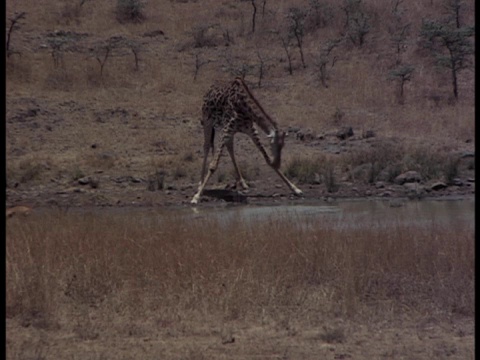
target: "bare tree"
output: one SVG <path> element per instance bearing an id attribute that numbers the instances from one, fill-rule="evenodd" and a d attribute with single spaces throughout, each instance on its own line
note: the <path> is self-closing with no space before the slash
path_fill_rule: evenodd
<path id="1" fill-rule="evenodd" d="M 253 6 L 252 21 L 252 33 L 256 32 L 255 31 L 255 23 L 257 10 L 255 2 L 255 0 L 251 0 L 252 8 Z"/>
<path id="2" fill-rule="evenodd" d="M 212 61 L 210 60 L 201 60 L 199 56 L 199 53 L 196 53 L 195 56 L 195 69 L 194 76 L 193 80 L 195 81 L 198 75 L 200 68 L 204 65 Z"/>
<path id="3" fill-rule="evenodd" d="M 327 66 L 330 61 L 331 53 L 341 42 L 341 39 L 337 39 L 335 40 L 329 40 L 326 44 L 322 49 L 318 58 L 316 64 L 319 74 L 319 78 L 322 84 L 326 88 L 328 88 L 327 80 L 328 78 L 327 70 Z M 332 68 L 336 60 L 335 56 L 332 60 Z"/>
<path id="4" fill-rule="evenodd" d="M 423 47 L 429 49 L 434 57 L 437 65 L 450 69 L 451 74 L 453 94 L 456 99 L 458 98 L 458 74 L 459 72 L 472 66 L 471 58 L 474 53 L 474 48 L 469 38 L 474 36 L 474 28 L 469 26 L 458 28 L 435 21 L 428 20 L 423 22 L 420 35 L 421 35 Z"/>
<path id="5" fill-rule="evenodd" d="M 262 18 L 264 17 L 265 13 L 266 6 L 267 0 L 263 0 L 262 5 Z"/>
<path id="6" fill-rule="evenodd" d="M 233 60 L 230 52 L 224 52 L 223 56 L 225 63 L 225 68 L 231 75 L 240 77 L 244 80 L 247 75 L 253 74 L 254 68 L 256 67 L 248 63 L 247 59 L 236 56 Z"/>
<path id="7" fill-rule="evenodd" d="M 465 3 L 461 0 L 446 0 L 444 6 L 449 16 L 448 20 L 454 22 L 457 29 L 461 28 L 460 23 L 460 11 L 464 4 Z"/>
<path id="8" fill-rule="evenodd" d="M 258 76 L 258 80 L 257 84 L 259 88 L 261 87 L 263 78 L 264 78 L 264 75 L 266 68 L 265 60 L 262 56 L 259 50 L 257 50 L 256 55 L 257 53 L 257 57 L 259 60 L 259 66 L 258 64 L 259 69 Z"/>
<path id="9" fill-rule="evenodd" d="M 135 70 L 138 71 L 139 69 L 139 54 L 142 49 L 141 44 L 131 39 L 126 38 L 122 36 L 113 36 L 105 40 L 97 42 L 90 50 L 90 55 L 96 59 L 100 66 L 100 77 L 104 76 L 103 75 L 104 68 L 107 62 L 107 60 L 114 56 L 125 56 L 129 55 L 133 53 L 134 57 L 135 65 Z"/>
<path id="10" fill-rule="evenodd" d="M 344 27 L 347 35 L 355 46 L 362 47 L 365 41 L 365 37 L 370 31 L 369 17 L 363 8 L 362 0 L 344 0 L 344 4 L 341 8 L 345 13 L 346 17 L 346 21 Z"/>
<path id="11" fill-rule="evenodd" d="M 8 20 L 10 20 L 10 25 L 7 34 L 6 49 L 7 57 L 9 57 L 14 52 L 10 49 L 11 37 L 13 30 L 19 29 L 20 27 L 20 21 L 25 18 L 26 12 L 22 12 L 17 14 L 12 18 Z"/>
<path id="12" fill-rule="evenodd" d="M 306 11 L 299 8 L 294 7 L 289 9 L 287 17 L 289 21 L 288 30 L 289 36 L 296 39 L 297 44 L 300 54 L 302 65 L 305 69 L 306 67 L 304 58 L 303 47 L 303 39 L 305 32 L 304 22 L 306 15 Z"/>
<path id="13" fill-rule="evenodd" d="M 394 0 L 392 1 L 393 5 L 392 3 L 392 13 L 393 15 L 397 15 L 401 12 L 399 8 L 399 6 L 405 1 L 403 0 Z"/>
<path id="14" fill-rule="evenodd" d="M 82 52 L 82 46 L 78 42 L 89 35 L 70 31 L 57 30 L 47 34 L 46 38 L 51 51 L 51 55 L 53 60 L 54 66 L 56 68 L 64 65 L 63 61 L 65 52 Z"/>
<path id="15" fill-rule="evenodd" d="M 294 74 L 293 73 L 292 63 L 290 46 L 290 42 L 291 38 L 288 36 L 285 37 L 281 35 L 279 35 L 280 41 L 281 39 L 282 46 L 286 54 L 288 63 L 288 70 L 290 75 Z"/>
<path id="16" fill-rule="evenodd" d="M 410 65 L 405 65 L 396 68 L 393 70 L 389 72 L 389 74 L 388 78 L 391 80 L 398 80 L 399 86 L 399 91 L 398 95 L 399 103 L 403 105 L 404 103 L 404 89 L 405 83 L 411 80 L 414 69 L 414 67 Z"/>
<path id="17" fill-rule="evenodd" d="M 401 55 L 406 49 L 406 44 L 410 29 L 411 23 L 406 24 L 402 24 L 398 23 L 391 37 L 391 40 L 394 46 L 396 57 L 396 64 L 399 65 L 401 61 Z"/>
<path id="18" fill-rule="evenodd" d="M 329 22 L 334 18 L 334 12 L 332 7 L 328 4 L 323 1 L 319 0 L 309 0 L 308 21 L 307 29 L 310 31 L 316 30 L 318 28 L 322 28 L 326 27 Z"/>

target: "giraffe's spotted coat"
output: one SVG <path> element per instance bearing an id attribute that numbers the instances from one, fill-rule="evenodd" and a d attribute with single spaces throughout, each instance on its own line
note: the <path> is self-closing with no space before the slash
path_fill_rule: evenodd
<path id="1" fill-rule="evenodd" d="M 281 162 L 281 152 L 284 145 L 285 133 L 279 129 L 277 124 L 264 110 L 241 78 L 235 78 L 233 82 L 223 86 L 212 86 L 205 95 L 202 110 L 202 124 L 204 132 L 204 157 L 201 176 L 201 182 L 197 192 L 192 200 L 193 204 L 197 204 L 208 180 L 217 168 L 223 148 L 226 147 L 232 160 L 236 173 L 237 181 L 244 189 L 249 188 L 241 174 L 235 159 L 233 145 L 234 135 L 239 132 L 249 136 L 262 154 L 267 164 L 271 166 L 296 195 L 302 195 L 301 191 L 279 170 Z M 270 144 L 273 158 L 268 155 L 258 136 L 256 125 L 272 139 Z M 216 129 L 222 131 L 220 145 L 216 152 L 213 149 Z M 206 174 L 207 157 L 211 147 L 214 157 Z"/>

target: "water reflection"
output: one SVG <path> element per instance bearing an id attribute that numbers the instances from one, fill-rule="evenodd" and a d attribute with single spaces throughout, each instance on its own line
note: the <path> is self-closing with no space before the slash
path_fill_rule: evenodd
<path id="1" fill-rule="evenodd" d="M 313 226 L 320 222 L 324 226 L 344 229 L 377 227 L 382 228 L 394 227 L 400 225 L 422 225 L 441 224 L 445 226 L 453 225 L 459 222 L 472 227 L 474 223 L 475 200 L 472 198 L 459 200 L 427 200 L 394 202 L 381 200 L 361 200 L 337 201 L 332 203 L 320 202 L 298 205 L 264 205 L 212 206 L 204 205 L 196 207 L 187 206 L 156 208 L 135 207 L 113 208 L 69 209 L 68 213 L 91 217 L 92 221 L 108 216 L 122 222 L 123 217 L 127 221 L 133 220 L 143 226 L 153 226 L 160 223 L 166 226 L 173 220 L 179 220 L 187 226 L 193 226 L 199 221 L 212 220 L 228 227 L 232 221 L 239 221 L 245 224 L 257 225 L 262 222 L 279 222 L 287 220 L 293 220 L 302 226 Z M 59 213 L 51 210 L 37 211 L 35 216 L 43 216 L 49 214 L 56 217 Z"/>
<path id="2" fill-rule="evenodd" d="M 197 219 L 202 218 L 217 218 L 223 220 L 227 223 L 233 220 L 241 220 L 254 223 L 260 221 L 276 219 L 294 219 L 307 225 L 320 221 L 324 224 L 338 227 L 340 223 L 342 228 L 360 228 L 366 226 L 390 227 L 398 224 L 427 225 L 434 223 L 450 226 L 448 225 L 460 222 L 474 224 L 474 217 L 475 203 L 473 198 L 468 200 L 447 200 L 441 201 L 437 200 L 405 201 L 401 203 L 393 203 L 389 201 L 370 201 L 366 200 L 354 201 L 339 201 L 335 203 L 326 205 L 325 203 L 306 205 L 252 206 L 230 207 L 203 209 L 198 209 L 190 215 Z"/>

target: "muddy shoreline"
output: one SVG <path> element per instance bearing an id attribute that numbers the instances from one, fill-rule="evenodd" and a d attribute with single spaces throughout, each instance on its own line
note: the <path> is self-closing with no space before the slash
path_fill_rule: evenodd
<path id="1" fill-rule="evenodd" d="M 275 186 L 269 188 L 260 181 L 256 181 L 248 191 L 240 191 L 225 189 L 226 186 L 221 184 L 208 188 L 198 207 L 241 204 L 248 205 L 297 205 L 322 202 L 381 200 L 392 202 L 399 202 L 411 200 L 454 200 L 471 199 L 475 193 L 474 183 L 467 183 L 462 187 L 450 186 L 438 191 L 430 190 L 424 185 L 417 184 L 417 192 L 409 187 L 390 185 L 380 188 L 373 186 L 359 185 L 341 186 L 336 193 L 329 193 L 323 186 L 307 185 L 303 184 L 304 196 L 298 197 L 291 194 L 285 189 Z M 68 187 L 52 186 L 42 186 L 25 189 L 6 189 L 6 207 L 25 206 L 46 208 L 93 207 L 164 207 L 191 206 L 190 201 L 196 189 L 196 184 L 184 184 L 157 191 L 149 191 L 141 184 L 120 189 L 113 186 L 93 189 L 88 186 L 77 185 Z"/>

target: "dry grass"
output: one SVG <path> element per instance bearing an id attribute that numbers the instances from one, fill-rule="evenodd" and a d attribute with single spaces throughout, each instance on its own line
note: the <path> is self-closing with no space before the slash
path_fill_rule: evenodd
<path id="1" fill-rule="evenodd" d="M 249 34 L 251 7 L 249 3 L 240 4 L 228 3 L 212 11 L 215 1 L 206 2 L 211 5 L 195 2 L 184 4 L 172 2 L 163 4 L 146 4 L 143 12 L 149 16 L 140 24 L 119 24 L 115 18 L 115 4 L 85 3 L 75 16 L 78 21 L 62 22 L 66 8 L 73 7 L 65 2 L 58 3 L 45 1 L 41 12 L 31 9 L 23 26 L 12 38 L 12 43 L 22 49 L 22 57 L 9 60 L 12 68 L 16 65 L 34 69 L 28 83 L 22 82 L 23 71 L 8 72 L 7 90 L 15 91 L 28 86 L 32 92 L 43 86 L 47 93 L 58 96 L 58 92 L 74 92 L 77 98 L 98 98 L 108 88 L 106 101 L 110 102 L 123 101 L 130 102 L 138 107 L 151 106 L 153 99 L 174 104 L 169 111 L 199 114 L 199 100 L 213 79 L 228 79 L 233 75 L 223 72 L 225 54 L 233 54 L 234 64 L 248 63 L 258 67 L 256 52 L 259 48 L 268 62 L 264 90 L 259 90 L 259 98 L 275 97 L 266 101 L 273 114 L 282 114 L 282 122 L 300 124 L 316 128 L 323 128 L 336 107 L 345 108 L 351 125 L 374 123 L 385 131 L 407 130 L 405 126 L 396 127 L 400 115 L 404 121 L 427 124 L 437 117 L 424 105 L 430 93 L 438 93 L 443 111 L 451 112 L 450 106 L 445 106 L 449 88 L 448 75 L 435 72 L 430 63 L 415 52 L 414 34 L 418 33 L 423 15 L 440 16 L 442 10 L 440 6 L 419 5 L 415 2 L 407 2 L 401 5 L 408 11 L 408 19 L 412 24 L 412 36 L 405 58 L 414 63 L 420 62 L 414 79 L 406 88 L 406 106 L 396 105 L 395 88 L 386 78 L 391 62 L 388 27 L 392 16 L 389 12 L 390 4 L 366 1 L 368 11 L 372 14 L 372 29 L 364 49 L 345 47 L 338 49 L 338 60 L 330 72 L 329 90 L 316 83 L 313 62 L 322 44 L 338 35 L 343 25 L 343 15 L 337 2 L 326 1 L 334 10 L 334 20 L 324 29 L 305 35 L 305 51 L 308 68 L 302 71 L 298 66 L 298 59 L 294 58 L 296 68 L 293 76 L 287 76 L 282 61 L 284 55 L 278 39 L 270 30 L 283 28 L 283 14 L 292 4 L 290 0 L 276 2 L 263 19 L 258 19 L 259 28 L 255 34 Z M 50 51 L 33 52 L 27 39 L 22 38 L 21 31 L 34 31 L 42 34 L 51 31 L 52 27 L 89 34 L 88 42 L 119 34 L 145 43 L 144 32 L 161 29 L 169 39 L 160 38 L 144 46 L 140 54 L 140 71 L 135 71 L 133 56 L 116 56 L 107 61 L 104 75 L 100 80 L 98 62 L 83 52 L 76 54 L 64 53 L 64 68 L 54 68 Z M 227 29 L 235 41 L 229 48 L 188 46 L 184 51 L 179 51 L 185 43 L 193 42 L 193 30 L 206 24 L 215 25 L 215 36 L 221 38 Z M 448 127 L 448 131 L 456 132 L 457 127 L 474 129 L 470 118 L 473 114 L 471 75 L 467 71 L 462 79 L 462 93 L 465 100 L 453 108 L 464 113 L 460 122 Z M 195 67 L 195 53 L 211 62 L 202 67 L 196 83 L 192 84 Z M 24 8 L 31 8 L 29 0 L 24 0 L 7 6 L 7 13 Z M 182 97 L 169 98 L 165 92 L 181 93 Z M 256 82 L 257 70 L 248 75 L 249 81 Z M 466 10 L 464 22 L 469 22 L 471 14 Z M 408 114 L 397 114 L 403 108 L 408 108 Z M 446 128 L 434 126 L 437 132 L 444 132 Z M 306 1 L 296 6 L 308 6 Z M 158 99 L 159 91 L 165 94 Z"/>
<path id="2" fill-rule="evenodd" d="M 36 99 L 43 118 L 31 120 L 38 124 L 49 123 L 49 131 L 44 131 L 40 137 L 32 124 L 26 128 L 7 122 L 7 150 L 15 147 L 44 156 L 61 166 L 139 174 L 144 177 L 153 172 L 149 164 L 153 156 L 160 158 L 175 156 L 180 159 L 167 170 L 176 179 L 197 179 L 201 159 L 200 112 L 203 94 L 214 81 L 232 79 L 232 68 L 251 66 L 246 78 L 263 107 L 284 127 L 299 126 L 321 134 L 343 126 L 354 126 L 356 133 L 373 129 L 379 137 L 409 138 L 415 142 L 459 144 L 472 137 L 474 126 L 473 82 L 469 70 L 460 74 L 460 99 L 455 105 L 449 101 L 449 74 L 435 69 L 430 60 L 419 52 L 415 39 L 424 16 L 439 17 L 443 11 L 440 6 L 407 1 L 400 3 L 412 25 L 408 46 L 403 61 L 415 64 L 415 76 L 405 87 L 405 106 L 397 103 L 394 84 L 386 79 L 393 60 L 389 29 L 392 19 L 391 4 L 377 1 L 363 1 L 371 17 L 372 27 L 363 48 L 357 48 L 346 41 L 332 53 L 336 58 L 335 65 L 328 68 L 328 90 L 319 83 L 314 62 L 325 42 L 338 38 L 343 29 L 344 15 L 337 1 L 324 1 L 333 11 L 333 17 L 324 28 L 313 30 L 305 34 L 304 49 L 307 68 L 301 68 L 297 49 L 292 48 L 294 72 L 291 77 L 286 70 L 285 55 L 278 36 L 271 30 L 284 30 L 285 14 L 291 5 L 308 7 L 308 2 L 276 1 L 275 7 L 268 3 L 264 16 L 258 15 L 256 32 L 251 34 L 251 3 L 224 2 L 220 7 L 217 1 L 148 3 L 142 9 L 146 17 L 141 23 L 119 23 L 116 18 L 116 4 L 91 2 L 79 3 L 43 1 L 40 8 L 30 0 L 7 2 L 7 15 L 28 9 L 25 21 L 12 33 L 11 46 L 22 54 L 7 58 L 7 120 L 16 116 L 15 109 L 23 107 L 14 99 Z M 100 64 L 88 49 L 114 36 L 122 36 L 139 44 L 139 69 L 130 50 L 113 49 L 100 76 Z M 89 35 L 75 42 L 76 51 L 60 50 L 59 64 L 55 65 L 48 39 L 55 29 Z M 218 46 L 195 45 L 194 36 L 200 27 L 212 25 L 204 35 Z M 257 87 L 260 60 L 259 53 L 264 61 L 264 76 L 261 89 Z M 473 21 L 467 2 L 462 21 L 466 23 Z M 204 63 L 194 80 L 196 56 Z M 246 169 L 248 177 L 256 179 L 258 170 Z M 150 38 L 144 34 L 160 30 L 165 34 Z M 113 155 L 109 161 L 101 157 L 106 151 Z M 194 160 L 181 160 L 190 151 Z M 93 144 L 99 145 L 95 152 L 88 148 Z M 71 108 L 61 105 L 73 100 Z M 224 44 L 228 32 L 229 46 Z M 35 39 L 30 38 L 32 33 L 39 34 Z M 7 157 L 15 157 L 8 150 Z M 342 117 L 335 116 L 340 110 Z"/>
<path id="3" fill-rule="evenodd" d="M 184 220 L 175 216 L 155 217 L 132 213 L 56 213 L 34 215 L 26 219 L 14 218 L 7 223 L 6 254 L 6 300 L 7 318 L 24 318 L 41 317 L 48 324 L 71 324 L 76 309 L 93 305 L 105 314 L 140 315 L 158 311 L 169 319 L 207 319 L 220 318 L 224 320 L 278 318 L 286 315 L 314 323 L 326 316 L 346 316 L 384 319 L 397 315 L 458 314 L 474 315 L 474 253 L 473 228 L 460 223 L 450 228 L 434 222 L 420 226 L 397 225 L 393 230 L 368 222 L 357 229 L 347 228 L 340 222 L 313 222 L 291 218 L 271 218 L 261 223 L 246 223 L 244 219 L 218 220 L 206 218 Z"/>

